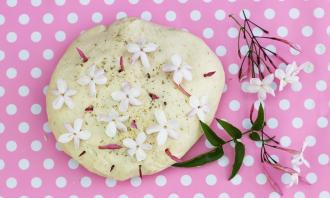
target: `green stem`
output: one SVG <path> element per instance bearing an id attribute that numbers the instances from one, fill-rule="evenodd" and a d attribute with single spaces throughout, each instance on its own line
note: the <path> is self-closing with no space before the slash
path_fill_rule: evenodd
<path id="1" fill-rule="evenodd" d="M 242 136 L 243 136 L 251 132 L 252 132 L 252 130 L 248 130 L 244 132 L 243 131 Z M 223 144 L 221 145 L 224 145 L 231 142 L 235 140 L 236 139 L 232 139 L 227 141 Z"/>

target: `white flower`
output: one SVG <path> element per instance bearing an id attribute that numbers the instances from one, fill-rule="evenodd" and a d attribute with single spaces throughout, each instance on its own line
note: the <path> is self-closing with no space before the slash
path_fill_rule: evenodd
<path id="1" fill-rule="evenodd" d="M 249 85 L 247 87 L 246 91 L 249 93 L 258 93 L 258 97 L 260 101 L 264 101 L 266 99 L 266 95 L 267 93 L 272 95 L 275 96 L 275 94 L 274 90 L 271 85 L 274 79 L 274 75 L 273 74 L 269 74 L 262 80 L 261 80 L 258 78 L 251 78 L 250 81 Z"/>
<path id="2" fill-rule="evenodd" d="M 280 68 L 276 69 L 275 73 L 275 77 L 279 79 L 280 80 L 279 91 L 282 91 L 284 87 L 288 84 L 291 84 L 299 82 L 299 77 L 297 76 L 302 69 L 307 65 L 305 64 L 303 64 L 298 67 L 295 61 L 291 64 L 288 64 L 285 69 L 285 72 L 284 70 Z"/>
<path id="3" fill-rule="evenodd" d="M 152 146 L 150 144 L 146 144 L 145 142 L 146 140 L 146 136 L 144 132 L 141 132 L 137 135 L 136 140 L 130 139 L 132 138 L 125 138 L 123 141 L 123 145 L 128 148 L 128 154 L 131 156 L 135 155 L 136 158 L 138 162 L 139 161 L 145 160 L 147 156 L 144 150 L 151 150 Z"/>
<path id="4" fill-rule="evenodd" d="M 299 173 L 294 173 L 290 174 L 290 184 L 289 182 L 288 187 L 292 187 L 293 185 L 297 185 L 299 182 Z"/>
<path id="5" fill-rule="evenodd" d="M 141 95 L 139 88 L 135 87 L 132 87 L 130 83 L 126 81 L 122 84 L 121 90 L 113 92 L 111 95 L 113 99 L 114 100 L 120 102 L 119 109 L 121 112 L 125 112 L 128 108 L 129 103 L 130 104 L 135 106 L 143 104 L 142 103 L 141 101 L 136 98 L 140 96 L 140 93 Z"/>
<path id="6" fill-rule="evenodd" d="M 164 145 L 168 137 L 168 136 L 174 139 L 177 139 L 178 137 L 178 132 L 177 134 L 178 127 L 178 123 L 174 120 L 167 121 L 167 119 L 164 112 L 161 110 L 156 110 L 154 113 L 156 119 L 158 123 L 158 124 L 150 126 L 147 130 L 146 129 L 147 134 L 155 133 L 157 132 L 158 133 L 157 138 L 157 144 L 160 145 Z"/>
<path id="7" fill-rule="evenodd" d="M 69 124 L 65 124 L 64 127 L 66 128 L 67 132 L 59 136 L 59 137 L 58 141 L 62 143 L 67 143 L 71 141 L 72 139 L 74 142 L 75 148 L 77 149 L 79 148 L 80 140 L 86 140 L 90 138 L 91 134 L 89 131 L 85 130 L 81 130 L 83 122 L 83 120 L 79 118 L 77 119 L 75 119 L 74 122 L 73 127 Z"/>
<path id="8" fill-rule="evenodd" d="M 189 103 L 192 108 L 191 112 L 189 114 L 190 117 L 196 115 L 196 113 L 199 119 L 200 120 L 204 122 L 205 121 L 205 117 L 208 112 L 209 112 L 209 108 L 207 104 L 207 100 L 208 100 L 207 96 L 202 96 L 199 98 L 195 96 L 190 96 L 189 101 Z"/>
<path id="9" fill-rule="evenodd" d="M 308 161 L 304 158 L 304 152 L 306 148 L 309 144 L 309 142 L 305 141 L 304 140 L 303 146 L 301 150 L 298 154 L 293 155 L 291 162 L 291 164 L 294 170 L 297 170 L 295 171 L 300 172 L 300 166 L 304 164 L 306 167 L 310 167 L 310 165 Z"/>
<path id="10" fill-rule="evenodd" d="M 72 99 L 70 97 L 76 94 L 77 93 L 75 90 L 69 89 L 66 82 L 62 79 L 58 79 L 56 83 L 57 85 L 57 90 L 53 90 L 53 92 L 52 92 L 54 96 L 58 96 L 53 102 L 52 104 L 54 109 L 58 109 L 62 108 L 63 104 L 65 104 L 71 109 L 75 108 L 74 107 L 74 103 Z"/>
<path id="11" fill-rule="evenodd" d="M 97 70 L 96 65 L 92 65 L 87 71 L 87 74 L 83 76 L 80 77 L 77 82 L 81 85 L 85 86 L 88 85 L 90 90 L 90 95 L 94 97 L 96 96 L 96 85 L 102 85 L 106 83 L 107 81 L 107 79 L 104 73 L 104 70 L 102 69 L 98 69 Z"/>
<path id="12" fill-rule="evenodd" d="M 141 39 L 135 43 L 129 43 L 127 46 L 127 48 L 128 52 L 132 53 L 132 64 L 134 64 L 140 57 L 143 66 L 146 69 L 150 67 L 150 64 L 148 59 L 147 54 L 148 53 L 155 51 L 158 47 L 155 43 L 149 42 L 148 43 L 145 39 Z"/>
<path id="13" fill-rule="evenodd" d="M 117 129 L 122 131 L 127 132 L 127 127 L 122 123 L 128 120 L 129 116 L 120 116 L 118 112 L 117 112 L 113 109 L 112 108 L 109 114 L 102 114 L 98 116 L 98 121 L 107 122 L 108 122 L 105 133 L 110 137 L 115 137 L 117 133 Z"/>
<path id="14" fill-rule="evenodd" d="M 174 82 L 179 85 L 183 80 L 183 79 L 186 80 L 191 81 L 192 79 L 192 75 L 191 71 L 192 67 L 182 61 L 182 58 L 177 54 L 175 54 L 171 56 L 171 64 L 168 64 L 163 67 L 163 71 L 166 72 L 174 72 L 173 77 Z"/>

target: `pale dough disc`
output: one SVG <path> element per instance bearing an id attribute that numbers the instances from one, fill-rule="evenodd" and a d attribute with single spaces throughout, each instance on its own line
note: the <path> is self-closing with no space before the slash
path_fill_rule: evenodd
<path id="1" fill-rule="evenodd" d="M 176 156 L 180 158 L 192 147 L 202 134 L 197 116 L 187 117 L 192 108 L 189 103 L 189 97 L 177 88 L 172 79 L 174 73 L 165 73 L 162 69 L 166 64 L 170 63 L 172 54 L 178 54 L 182 57 L 183 61 L 192 67 L 192 81 L 185 81 L 180 85 L 190 94 L 198 97 L 203 96 L 208 96 L 208 105 L 210 110 L 206 117 L 205 122 L 210 124 L 216 112 L 224 86 L 225 78 L 221 62 L 208 46 L 200 39 L 188 32 L 162 26 L 134 18 L 127 18 L 116 22 L 108 27 L 101 25 L 88 30 L 80 35 L 70 46 L 59 62 L 52 76 L 47 95 L 47 110 L 50 127 L 57 140 L 61 134 L 68 133 L 63 124 L 68 123 L 72 125 L 75 119 L 80 118 L 84 120 L 82 129 L 90 131 L 91 135 L 89 139 L 80 141 L 80 147 L 76 149 L 73 142 L 60 143 L 62 150 L 88 170 L 101 176 L 113 178 L 117 180 L 125 180 L 139 175 L 139 165 L 141 165 L 142 175 L 148 175 L 153 174 L 165 169 L 175 163 L 164 151 L 167 147 Z M 158 146 L 156 141 L 157 133 L 147 135 L 146 143 L 152 144 L 152 149 L 146 151 L 147 156 L 145 160 L 139 161 L 133 156 L 128 155 L 126 147 L 116 150 L 98 150 L 99 145 L 114 144 L 123 145 L 122 140 L 126 138 L 135 139 L 139 131 L 144 131 L 150 126 L 156 123 L 154 112 L 157 108 L 163 110 L 168 120 L 176 120 L 179 124 L 178 139 L 168 138 L 165 145 Z M 119 103 L 111 98 L 112 92 L 119 90 L 124 81 L 130 82 L 133 86 L 140 87 L 141 94 L 138 98 L 143 104 L 139 106 L 129 106 L 125 115 L 129 115 L 129 120 L 124 123 L 127 127 L 127 132 L 118 131 L 116 137 L 110 137 L 105 134 L 107 123 L 98 121 L 97 117 L 101 114 L 108 113 L 112 107 L 118 112 Z M 127 51 L 127 43 L 133 43 L 142 38 L 159 46 L 156 51 L 147 54 L 151 66 L 149 70 L 145 70 L 139 59 L 131 65 L 132 54 Z M 107 78 L 106 84 L 96 86 L 97 93 L 96 97 L 90 96 L 89 87 L 78 84 L 77 81 L 94 63 L 98 69 L 103 69 Z M 66 81 L 69 88 L 78 92 L 71 97 L 75 105 L 73 109 L 68 108 L 65 104 L 59 109 L 54 109 L 52 104 L 56 97 L 52 91 L 57 89 L 56 83 L 59 78 Z M 89 58 L 88 62 L 83 62 L 75 48 L 81 49 Z M 119 73 L 121 55 L 122 56 L 125 70 Z M 129 127 L 132 120 L 136 120 L 138 130 Z M 159 99 L 152 101 L 149 92 L 157 95 Z M 94 107 L 92 112 L 85 112 L 85 108 L 91 105 Z M 214 75 L 207 77 L 202 75 L 211 71 L 215 71 Z"/>

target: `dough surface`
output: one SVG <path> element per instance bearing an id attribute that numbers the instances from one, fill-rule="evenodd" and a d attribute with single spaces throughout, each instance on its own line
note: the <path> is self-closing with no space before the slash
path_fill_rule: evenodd
<path id="1" fill-rule="evenodd" d="M 173 73 L 166 73 L 161 69 L 169 63 L 173 54 L 179 54 L 186 63 L 191 66 L 193 79 L 189 81 L 184 81 L 180 84 L 187 92 L 194 96 L 207 96 L 210 110 L 206 116 L 205 122 L 209 124 L 212 120 L 217 109 L 224 86 L 225 78 L 221 62 L 208 46 L 199 38 L 187 32 L 164 27 L 156 24 L 133 18 L 127 18 L 116 22 L 108 27 L 101 25 L 84 32 L 71 44 L 59 62 L 53 74 L 49 85 L 47 97 L 47 109 L 49 124 L 57 141 L 60 135 L 68 131 L 63 125 L 67 123 L 72 125 L 75 119 L 79 118 L 83 119 L 82 129 L 89 131 L 91 135 L 89 139 L 80 141 L 79 149 L 75 148 L 73 141 L 66 143 L 60 143 L 61 147 L 65 153 L 72 157 L 88 170 L 101 176 L 113 178 L 117 180 L 125 180 L 139 175 L 139 165 L 141 165 L 142 175 L 150 175 L 165 169 L 175 163 L 164 151 L 167 147 L 178 158 L 182 157 L 196 142 L 202 134 L 197 116 L 187 117 L 192 108 L 189 103 L 189 97 L 182 92 L 173 82 Z M 168 138 L 164 145 L 159 146 L 156 141 L 157 133 L 147 134 L 146 142 L 152 146 L 152 150 L 146 150 L 147 158 L 140 162 L 133 156 L 128 155 L 126 147 L 114 150 L 99 149 L 98 146 L 110 144 L 123 145 L 122 141 L 126 138 L 135 139 L 140 131 L 145 131 L 150 126 L 156 123 L 154 112 L 157 108 L 163 110 L 168 120 L 176 120 L 179 124 L 178 133 L 180 138 L 176 139 Z M 130 117 L 125 123 L 128 132 L 118 131 L 115 137 L 108 137 L 105 132 L 107 123 L 98 121 L 97 117 L 101 114 L 109 113 L 110 109 L 114 109 L 118 112 L 119 103 L 111 98 L 112 92 L 119 90 L 125 81 L 131 82 L 132 86 L 139 87 L 141 92 L 139 99 L 143 105 L 135 106 L 129 106 L 124 114 Z M 150 67 L 147 71 L 138 59 L 133 65 L 131 62 L 132 54 L 127 51 L 127 45 L 142 38 L 159 46 L 154 52 L 148 53 L 148 59 L 150 63 Z M 95 98 L 90 95 L 88 86 L 82 86 L 76 82 L 94 63 L 98 69 L 104 69 L 107 82 L 103 85 L 96 85 L 97 94 Z M 76 94 L 71 97 L 75 106 L 71 109 L 64 105 L 59 109 L 54 109 L 52 104 L 56 97 L 51 90 L 56 90 L 58 79 L 64 79 L 70 89 L 76 90 Z M 75 48 L 81 49 L 89 59 L 84 63 Z M 123 57 L 124 71 L 119 72 L 121 55 Z M 153 101 L 148 93 L 156 94 L 159 98 Z M 132 128 L 130 123 L 135 119 L 138 129 Z M 206 77 L 202 75 L 212 71 L 216 71 L 212 76 Z M 86 112 L 85 109 L 92 104 L 94 110 Z"/>

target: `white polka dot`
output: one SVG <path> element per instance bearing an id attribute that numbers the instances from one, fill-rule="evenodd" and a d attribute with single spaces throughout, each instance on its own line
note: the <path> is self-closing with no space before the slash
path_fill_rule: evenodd
<path id="1" fill-rule="evenodd" d="M 205 182 L 208 184 L 206 185 L 213 186 L 217 183 L 217 177 L 215 175 L 211 174 L 209 175 L 205 178 Z"/>
<path id="2" fill-rule="evenodd" d="M 303 120 L 301 118 L 297 117 L 296 117 L 292 120 L 292 124 L 294 128 L 301 128 L 303 125 Z"/>
<path id="3" fill-rule="evenodd" d="M 237 74 L 239 70 L 239 66 L 237 64 L 233 63 L 234 64 L 230 64 L 228 67 L 228 70 L 230 74 L 235 75 Z"/>
<path id="4" fill-rule="evenodd" d="M 72 12 L 67 15 L 67 19 L 68 23 L 73 24 L 77 23 L 78 21 L 78 15 L 74 12 Z"/>
<path id="5" fill-rule="evenodd" d="M 231 102 L 230 100 L 229 107 L 232 111 L 238 111 L 240 108 L 240 102 L 237 100 L 232 100 Z"/>
<path id="6" fill-rule="evenodd" d="M 218 165 L 222 167 L 224 167 L 228 166 L 229 162 L 229 161 L 228 157 L 224 155 L 224 156 L 217 160 Z"/>
<path id="7" fill-rule="evenodd" d="M 296 8 L 291 8 L 289 11 L 289 16 L 291 19 L 295 19 L 299 18 L 300 14 L 300 11 Z"/>
<path id="8" fill-rule="evenodd" d="M 303 68 L 305 69 L 303 69 L 305 73 L 312 73 L 314 70 L 314 64 L 308 64 Z"/>
<path id="9" fill-rule="evenodd" d="M 122 194 L 117 197 L 119 198 L 129 198 L 126 194 Z"/>
<path id="10" fill-rule="evenodd" d="M 29 160 L 25 159 L 20 159 L 18 163 L 18 165 L 21 170 L 27 170 L 28 169 L 30 165 Z"/>
<path id="11" fill-rule="evenodd" d="M 62 177 L 57 177 L 56 182 L 56 186 L 59 188 L 63 188 L 67 185 L 67 181 L 66 178 L 61 176 Z"/>
<path id="12" fill-rule="evenodd" d="M 152 14 L 148 11 L 144 11 L 142 12 L 140 18 L 141 16 L 141 19 L 148 21 L 150 21 L 152 18 Z"/>
<path id="13" fill-rule="evenodd" d="M 308 37 L 312 36 L 313 32 L 313 30 L 311 26 L 305 26 L 302 28 L 302 32 L 303 36 Z"/>
<path id="14" fill-rule="evenodd" d="M 36 67 L 35 67 L 33 68 L 32 68 L 30 73 L 33 78 L 35 79 L 40 78 L 40 77 L 42 74 L 42 72 L 40 68 Z"/>
<path id="15" fill-rule="evenodd" d="M 230 181 L 233 185 L 237 185 L 241 184 L 242 180 L 242 178 L 238 173 L 235 177 L 230 180 Z"/>
<path id="16" fill-rule="evenodd" d="M 105 182 L 107 187 L 115 187 L 117 183 L 117 181 L 111 178 L 106 178 Z"/>
<path id="17" fill-rule="evenodd" d="M 251 15 L 249 10 L 245 9 L 244 9 L 242 10 L 240 12 L 240 18 L 243 19 L 245 18 L 244 15 L 245 12 L 246 19 L 247 17 L 249 19 Z M 244 10 L 244 12 L 243 14 L 243 10 Z"/>
<path id="18" fill-rule="evenodd" d="M 32 42 L 36 43 L 40 41 L 42 37 L 40 32 L 33 32 L 30 37 L 32 41 Z"/>
<path id="19" fill-rule="evenodd" d="M 242 55 L 243 56 L 245 56 L 247 53 L 249 49 L 250 48 L 246 45 L 243 45 L 242 47 L 241 45 L 240 52 Z"/>
<path id="20" fill-rule="evenodd" d="M 0 51 L 0 61 L 4 60 L 5 58 L 5 52 L 1 50 Z"/>
<path id="21" fill-rule="evenodd" d="M 264 15 L 266 19 L 270 19 L 269 20 L 274 18 L 276 14 L 274 10 L 270 8 L 269 8 L 264 11 Z"/>
<path id="22" fill-rule="evenodd" d="M 51 130 L 50 130 L 48 122 L 47 122 L 43 124 L 43 131 L 46 133 L 51 133 Z"/>
<path id="23" fill-rule="evenodd" d="M 311 147 L 316 145 L 316 138 L 315 137 L 310 135 L 311 136 L 307 136 L 305 139 L 306 142 L 308 142 L 308 146 L 310 146 Z"/>
<path id="24" fill-rule="evenodd" d="M 246 155 L 245 157 L 244 155 L 243 163 L 245 166 L 250 167 L 254 164 L 254 158 L 250 155 Z"/>
<path id="25" fill-rule="evenodd" d="M 257 27 L 255 27 L 252 29 L 253 35 L 258 36 L 262 36 L 263 35 L 263 31 L 259 28 Z"/>
<path id="26" fill-rule="evenodd" d="M 205 28 L 203 31 L 203 37 L 207 39 L 209 39 L 213 37 L 214 33 L 213 29 L 211 28 Z"/>
<path id="27" fill-rule="evenodd" d="M 17 0 L 8 0 L 6 1 L 7 5 L 7 6 L 11 7 L 15 7 L 17 4 Z"/>
<path id="28" fill-rule="evenodd" d="M 27 133 L 28 132 L 30 128 L 28 123 L 26 122 L 21 122 L 18 127 L 18 130 L 22 133 Z"/>
<path id="29" fill-rule="evenodd" d="M 157 186 L 165 186 L 167 182 L 167 178 L 165 176 L 161 175 L 160 175 L 156 177 L 156 182 Z"/>
<path id="30" fill-rule="evenodd" d="M 255 195 L 252 193 L 250 192 L 248 192 L 244 194 L 244 198 L 255 198 Z"/>
<path id="31" fill-rule="evenodd" d="M 7 179 L 6 182 L 6 186 L 11 189 L 13 189 L 17 186 L 17 182 L 16 178 L 12 177 L 11 177 Z"/>
<path id="32" fill-rule="evenodd" d="M 20 50 L 18 56 L 19 54 L 19 59 L 23 61 L 26 61 L 29 57 L 29 51 L 25 50 Z"/>
<path id="33" fill-rule="evenodd" d="M 256 176 L 256 181 L 259 185 L 263 185 L 267 182 L 267 178 L 265 174 L 261 173 Z"/>
<path id="34" fill-rule="evenodd" d="M 252 124 L 249 118 L 245 118 L 244 120 L 243 118 L 242 125 L 244 129 L 250 129 L 252 126 Z"/>
<path id="35" fill-rule="evenodd" d="M 315 8 L 313 12 L 314 17 L 319 18 L 323 18 L 325 13 L 323 8 L 317 7 L 319 8 Z"/>
<path id="36" fill-rule="evenodd" d="M 272 192 L 270 193 L 268 198 L 281 198 L 281 195 L 279 193 L 275 192 Z"/>
<path id="37" fill-rule="evenodd" d="M 272 129 L 274 129 L 278 127 L 278 120 L 275 118 L 270 118 L 267 122 L 267 126 Z"/>
<path id="38" fill-rule="evenodd" d="M 43 22 L 46 24 L 50 24 L 54 21 L 54 17 L 53 16 L 51 13 L 45 13 L 43 16 Z"/>
<path id="39" fill-rule="evenodd" d="M 215 19 L 221 21 L 225 19 L 226 15 L 225 11 L 221 9 L 219 9 L 214 13 L 214 17 L 217 18 Z"/>
<path id="40" fill-rule="evenodd" d="M 41 5 L 42 1 L 40 0 L 31 0 L 31 5 L 35 7 L 39 7 Z"/>
<path id="41" fill-rule="evenodd" d="M 192 179 L 191 176 L 187 175 L 183 175 L 180 180 L 180 181 L 183 186 L 188 186 L 192 183 Z"/>
<path id="42" fill-rule="evenodd" d="M 54 54 L 52 50 L 51 49 L 47 49 L 43 51 L 43 58 L 46 60 L 51 60 L 52 59 Z"/>
<path id="43" fill-rule="evenodd" d="M 321 191 L 319 195 L 319 198 L 330 198 L 330 193 L 327 191 Z"/>
<path id="44" fill-rule="evenodd" d="M 34 188 L 40 188 L 42 184 L 42 182 L 41 178 L 37 177 L 33 177 L 35 178 L 32 178 L 31 182 L 31 186 Z"/>
<path id="45" fill-rule="evenodd" d="M 227 193 L 223 193 L 219 194 L 218 198 L 230 198 L 229 194 Z"/>
<path id="46" fill-rule="evenodd" d="M 167 10 L 165 17 L 167 21 L 174 21 L 176 18 L 176 13 L 174 11 L 170 10 L 168 12 Z"/>
<path id="47" fill-rule="evenodd" d="M 63 150 L 60 143 L 56 142 L 55 146 L 56 150 L 60 151 L 64 151 Z"/>
<path id="48" fill-rule="evenodd" d="M 66 35 L 64 31 L 58 31 L 55 33 L 55 37 L 56 41 L 61 42 L 62 42 L 66 39 Z"/>
<path id="49" fill-rule="evenodd" d="M 193 198 L 205 198 L 205 196 L 201 193 L 198 193 L 194 194 Z"/>
<path id="50" fill-rule="evenodd" d="M 15 104 L 9 104 L 8 106 L 7 104 L 6 111 L 8 115 L 12 115 L 16 114 L 17 110 L 17 108 Z"/>
<path id="51" fill-rule="evenodd" d="M 79 167 L 79 163 L 75 160 L 74 159 L 70 159 L 68 162 L 68 167 L 71 169 L 77 169 Z"/>
<path id="52" fill-rule="evenodd" d="M 145 198 L 154 198 L 154 196 L 150 194 L 146 194 L 142 197 Z"/>
<path id="53" fill-rule="evenodd" d="M 58 6 L 63 6 L 65 4 L 66 0 L 55 0 L 55 4 Z"/>
<path id="54" fill-rule="evenodd" d="M 91 2 L 88 0 L 80 0 L 80 4 L 83 5 L 87 5 Z"/>
<path id="55" fill-rule="evenodd" d="M 0 26 L 4 24 L 5 22 L 5 17 L 4 16 L 0 14 Z"/>
<path id="56" fill-rule="evenodd" d="M 295 192 L 294 194 L 294 198 L 305 198 L 305 194 L 302 192 Z"/>
<path id="57" fill-rule="evenodd" d="M 228 29 L 227 34 L 230 38 L 236 38 L 238 36 L 238 32 L 237 28 L 233 27 L 232 27 Z"/>
<path id="58" fill-rule="evenodd" d="M 221 45 L 217 47 L 216 50 L 216 54 L 219 56 L 225 56 L 227 52 L 227 50 L 225 46 Z"/>
<path id="59" fill-rule="evenodd" d="M 48 158 L 43 161 L 43 167 L 47 170 L 49 170 L 53 169 L 55 164 L 54 165 L 54 160 L 50 158 Z"/>
<path id="60" fill-rule="evenodd" d="M 325 165 L 329 164 L 329 155 L 324 153 L 322 154 L 320 154 L 318 158 L 318 161 L 321 165 Z"/>
<path id="61" fill-rule="evenodd" d="M 140 177 L 134 177 L 130 179 L 130 182 L 133 187 L 137 187 L 141 185 L 142 181 Z"/>
<path id="62" fill-rule="evenodd" d="M 5 90 L 1 85 L 0 87 L 0 98 L 4 96 L 6 91 Z"/>
<path id="63" fill-rule="evenodd" d="M 330 36 L 330 26 L 328 26 L 326 30 L 327 35 Z M 1 20 L 1 19 L 0 18 L 0 20 Z M 1 22 L 0 21 L 0 23 L 1 23 Z"/>
<path id="64" fill-rule="evenodd" d="M 275 52 L 276 54 L 276 47 L 273 45 L 267 45 L 266 48 L 271 51 L 271 52 L 270 52 L 268 51 L 265 52 L 269 55 L 274 55 L 271 53 L 272 52 Z"/>
<path id="65" fill-rule="evenodd" d="M 297 92 L 301 91 L 302 89 L 302 83 L 300 82 L 295 82 L 291 84 L 291 87 L 292 91 Z"/>
<path id="66" fill-rule="evenodd" d="M 284 26 L 280 26 L 277 30 L 277 34 L 281 37 L 286 37 L 288 34 L 288 29 Z"/>
<path id="67" fill-rule="evenodd" d="M 308 173 L 306 176 L 306 180 L 311 184 L 315 184 L 316 183 L 318 178 L 316 174 L 314 173 Z"/>
<path id="68" fill-rule="evenodd" d="M 326 46 L 322 43 L 318 43 L 320 44 L 316 44 L 315 49 L 315 53 L 318 55 L 323 55 L 326 51 Z"/>
<path id="69" fill-rule="evenodd" d="M 0 158 L 0 170 L 3 170 L 5 167 L 5 161 L 4 160 Z"/>
<path id="70" fill-rule="evenodd" d="M 43 94 L 46 95 L 47 95 L 48 89 L 48 85 L 44 86 L 43 90 Z"/>
<path id="71" fill-rule="evenodd" d="M 188 2 L 188 0 L 178 0 L 179 3 L 184 4 Z"/>
<path id="72" fill-rule="evenodd" d="M 327 84 L 324 80 L 320 80 L 316 82 L 316 89 L 321 92 L 325 91 L 327 88 Z"/>
<path id="73" fill-rule="evenodd" d="M 14 79 L 17 75 L 17 70 L 15 68 L 11 67 L 12 68 L 8 68 L 6 72 L 6 74 L 7 78 L 12 79 Z"/>
<path id="74" fill-rule="evenodd" d="M 4 132 L 5 130 L 5 126 L 1 121 L 0 123 L 0 134 Z"/>
<path id="75" fill-rule="evenodd" d="M 291 182 L 291 178 L 290 174 L 286 173 L 284 173 L 283 175 L 282 173 L 281 179 L 282 183 L 286 185 L 287 185 Z"/>
<path id="76" fill-rule="evenodd" d="M 18 92 L 20 96 L 24 97 L 28 95 L 29 93 L 29 88 L 27 86 L 23 85 L 19 87 Z"/>
<path id="77" fill-rule="evenodd" d="M 291 138 L 288 136 L 283 136 L 282 138 L 281 136 L 280 143 L 283 147 L 289 147 L 291 144 Z"/>
<path id="78" fill-rule="evenodd" d="M 308 110 L 314 109 L 315 108 L 315 104 L 314 100 L 309 98 L 310 99 L 306 99 L 304 102 L 304 107 Z"/>
<path id="79" fill-rule="evenodd" d="M 117 20 L 127 17 L 127 14 L 124 12 L 118 12 L 116 16 L 116 19 L 119 19 Z"/>
<path id="80" fill-rule="evenodd" d="M 82 187 L 87 188 L 91 186 L 92 182 L 92 181 L 89 177 L 85 176 L 81 178 L 80 183 Z"/>
<path id="81" fill-rule="evenodd" d="M 194 10 L 190 12 L 190 18 L 194 21 L 199 21 L 201 18 L 201 12 L 198 10 Z"/>
<path id="82" fill-rule="evenodd" d="M 130 4 L 134 4 L 132 5 L 137 4 L 139 3 L 139 0 L 128 0 Z"/>
<path id="83" fill-rule="evenodd" d="M 38 104 L 34 104 L 30 107 L 32 108 L 30 109 L 32 114 L 35 115 L 37 115 L 41 113 L 42 109 L 42 107 Z"/>
<path id="84" fill-rule="evenodd" d="M 6 36 L 6 38 L 9 43 L 12 43 L 16 42 L 17 38 L 17 34 L 14 32 L 8 32 Z"/>
<path id="85" fill-rule="evenodd" d="M 328 125 L 328 119 L 325 117 L 319 117 L 317 120 L 317 124 L 319 128 L 326 128 Z"/>
<path id="86" fill-rule="evenodd" d="M 42 147 L 42 145 L 40 141 L 39 140 L 36 140 L 32 141 L 31 145 L 31 149 L 34 151 L 40 151 Z"/>
<path id="87" fill-rule="evenodd" d="M 103 16 L 100 12 L 96 12 L 94 13 L 93 13 L 92 17 L 92 21 L 95 23 L 99 23 L 103 20 Z"/>
<path id="88" fill-rule="evenodd" d="M 161 4 L 165 1 L 163 0 L 153 0 L 154 3 L 159 4 Z"/>

